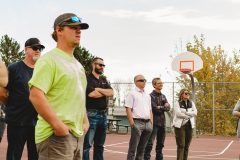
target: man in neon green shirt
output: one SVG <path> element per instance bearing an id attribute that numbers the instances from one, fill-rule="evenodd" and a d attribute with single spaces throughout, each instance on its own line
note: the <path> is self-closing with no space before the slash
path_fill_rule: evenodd
<path id="1" fill-rule="evenodd" d="M 36 64 L 32 78 L 29 82 L 30 90 L 30 99 L 39 115 L 35 133 L 35 137 L 40 160 L 56 159 L 67 160 L 82 160 L 83 134 L 89 129 L 89 123 L 87 117 L 85 104 L 86 78 L 84 69 L 80 63 L 74 58 L 73 54 L 75 47 L 79 46 L 80 40 L 81 30 L 89 28 L 88 24 L 84 23 L 73 13 L 66 13 L 57 17 L 54 23 L 54 31 L 52 35 L 53 39 L 57 42 L 57 47 L 47 53 L 38 60 Z"/>

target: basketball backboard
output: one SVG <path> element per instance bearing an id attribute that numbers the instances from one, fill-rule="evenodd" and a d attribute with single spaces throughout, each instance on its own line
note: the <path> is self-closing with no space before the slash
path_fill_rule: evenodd
<path id="1" fill-rule="evenodd" d="M 188 73 L 193 73 L 201 69 L 202 69 L 203 65 L 203 61 L 202 61 L 201 57 L 200 57 L 196 54 L 192 52 L 184 52 L 174 57 L 174 58 L 172 62 L 172 68 L 173 70 L 178 72 L 182 74 L 183 73 L 187 74 Z"/>

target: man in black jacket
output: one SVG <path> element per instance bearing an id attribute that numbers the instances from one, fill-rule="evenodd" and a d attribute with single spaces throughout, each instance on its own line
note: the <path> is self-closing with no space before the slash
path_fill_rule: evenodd
<path id="1" fill-rule="evenodd" d="M 152 80 L 152 84 L 154 88 L 154 89 L 150 95 L 151 97 L 151 101 L 153 116 L 153 130 L 151 135 L 148 141 L 148 143 L 145 149 L 144 158 L 144 160 L 150 160 L 151 158 L 151 152 L 155 137 L 157 137 L 156 150 L 156 160 L 163 160 L 163 155 L 162 150 L 164 146 L 165 136 L 165 125 L 166 119 L 165 121 L 165 116 L 164 112 L 169 111 L 170 109 L 170 105 L 167 100 L 165 95 L 161 93 L 161 92 L 163 85 L 163 84 L 160 78 L 155 78 Z"/>

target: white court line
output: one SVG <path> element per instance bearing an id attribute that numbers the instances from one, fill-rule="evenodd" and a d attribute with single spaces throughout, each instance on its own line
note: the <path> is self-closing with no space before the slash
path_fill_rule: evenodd
<path id="1" fill-rule="evenodd" d="M 130 143 L 126 141 L 126 142 L 117 143 L 113 144 L 105 145 L 105 147 L 114 146 L 116 145 Z"/>
<path id="2" fill-rule="evenodd" d="M 202 155 L 190 156 L 191 158 L 195 158 L 197 159 L 205 157 L 203 158 L 205 159 L 212 159 L 221 160 L 219 159 L 224 160 L 237 160 L 237 159 L 221 158 L 207 158 L 207 156 L 218 156 L 224 154 L 227 149 L 231 146 L 234 141 L 233 140 L 219 153 L 215 152 L 199 151 L 190 151 L 193 152 L 200 152 L 215 153 L 215 154 L 206 155 Z M 105 148 L 104 150 L 107 152 L 122 154 L 128 154 L 125 152 L 123 152 L 111 150 Z M 105 146 L 105 147 L 116 146 L 116 145 L 130 143 L 127 141 L 119 143 L 112 144 L 106 145 Z M 177 157 L 175 156 L 165 155 L 164 157 Z M 172 149 L 165 149 L 168 150 L 174 150 Z M 208 140 L 210 140 L 209 138 Z M 212 140 L 214 140 L 213 138 Z"/>
<path id="3" fill-rule="evenodd" d="M 221 158 L 217 157 L 219 158 L 209 157 L 204 157 L 198 156 L 200 157 L 196 156 L 189 156 L 189 158 L 195 159 L 199 159 L 204 160 L 202 159 L 207 160 L 240 160 L 237 158 Z"/>
<path id="4" fill-rule="evenodd" d="M 206 153 L 215 154 L 219 152 L 215 152 L 203 151 L 195 151 L 191 150 L 191 152 L 202 153 Z"/>
<path id="5" fill-rule="evenodd" d="M 115 151 L 107 149 L 103 149 L 107 152 L 115 153 L 122 154 L 128 154 L 125 152 Z"/>
<path id="6" fill-rule="evenodd" d="M 128 148 L 130 146 L 111 146 L 113 149 L 113 147 L 116 148 Z M 107 145 L 107 147 L 108 147 L 108 146 Z"/>
<path id="7" fill-rule="evenodd" d="M 115 146 L 118 144 L 110 144 L 112 145 L 107 145 L 104 147 L 108 147 L 119 148 L 127 148 L 130 146 Z M 219 152 L 215 152 L 203 151 L 195 151 L 191 150 L 191 152 L 204 153 L 206 153 L 215 154 Z M 162 150 L 167 151 L 175 151 L 178 149 L 167 149 L 165 148 Z M 123 143 L 125 143 L 124 141 Z M 121 144 L 120 142 L 119 144 Z"/>
<path id="8" fill-rule="evenodd" d="M 232 140 L 222 151 L 222 152 L 216 154 L 206 155 L 195 155 L 198 156 L 218 156 L 224 154 L 227 149 L 231 146 L 234 141 Z"/>
<path id="9" fill-rule="evenodd" d="M 193 150 L 195 151 L 191 150 L 189 151 L 193 152 L 202 153 L 200 152 L 205 153 L 209 153 L 214 154 L 219 152 L 214 151 L 216 152 L 203 151 L 199 151 Z M 176 151 L 178 149 L 162 149 L 165 151 Z"/>
<path id="10" fill-rule="evenodd" d="M 187 157 L 193 159 L 197 159 L 204 160 L 202 159 L 207 160 L 237 160 L 239 159 L 231 158 L 220 158 L 206 157 L 202 158 L 204 157 L 193 156 L 189 156 Z M 176 158 L 176 156 L 172 156 L 164 155 L 164 157 L 169 158 Z"/>
<path id="11" fill-rule="evenodd" d="M 234 141 L 232 140 L 228 145 L 220 154 L 220 155 L 224 153 L 232 144 Z"/>
<path id="12" fill-rule="evenodd" d="M 223 139 L 209 138 L 199 138 L 201 139 L 196 138 L 193 140 L 198 141 L 199 140 L 200 141 L 204 140 L 204 141 L 208 140 L 209 141 L 229 141 L 229 139 Z"/>
<path id="13" fill-rule="evenodd" d="M 226 158 L 214 158 L 210 157 L 212 158 L 208 157 L 204 157 L 204 159 L 205 160 L 209 159 L 210 160 L 236 160 L 238 159 Z M 107 149 L 105 149 L 105 152 L 107 152 L 121 154 L 127 155 L 127 153 L 125 152 L 115 151 Z M 202 160 L 203 158 L 203 157 L 194 156 L 190 156 L 187 158 L 197 159 L 201 159 Z M 176 158 L 176 156 L 164 155 L 165 158 L 168 158 L 166 157 L 171 158 Z M 155 157 L 155 155 L 152 156 Z"/>

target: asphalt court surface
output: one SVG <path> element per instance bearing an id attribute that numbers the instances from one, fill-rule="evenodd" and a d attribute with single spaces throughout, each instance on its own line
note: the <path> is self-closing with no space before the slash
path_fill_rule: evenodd
<path id="1" fill-rule="evenodd" d="M 240 142 L 238 138 L 232 137 L 208 136 L 198 136 L 197 138 L 193 138 L 190 148 L 189 156 L 189 160 L 239 160 L 240 150 Z M 128 146 L 129 141 L 130 137 L 130 134 L 125 135 L 119 134 L 107 134 L 105 146 L 104 156 L 105 160 L 125 160 L 127 156 Z M 163 151 L 164 153 L 164 160 L 176 160 L 176 144 L 174 135 L 168 133 L 165 142 L 165 146 Z M 7 141 L 6 136 L 6 131 L 2 141 L 0 144 L 0 160 L 6 160 Z M 22 160 L 27 160 L 27 152 L 25 147 L 23 155 Z M 153 160 L 155 159 L 155 145 L 151 154 Z M 91 153 L 92 156 L 92 150 Z"/>
<path id="2" fill-rule="evenodd" d="M 208 136 L 198 136 L 197 138 L 193 138 L 190 148 L 189 157 L 189 159 L 196 160 L 239 160 L 240 148 L 240 142 L 237 138 L 233 137 Z M 109 134 L 108 133 L 107 138 L 105 145 L 105 159 L 108 160 L 112 159 L 117 160 L 121 160 L 126 159 L 130 135 L 123 135 Z M 163 151 L 164 153 L 164 160 L 175 160 L 176 158 L 176 144 L 174 135 L 167 135 L 165 142 L 165 146 Z M 152 160 L 156 159 L 155 158 L 155 145 L 151 154 L 152 156 Z"/>

